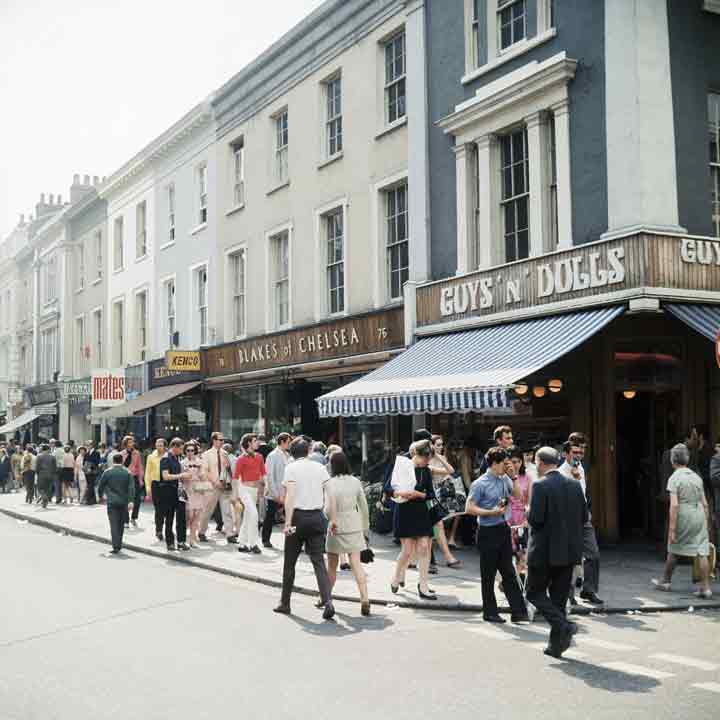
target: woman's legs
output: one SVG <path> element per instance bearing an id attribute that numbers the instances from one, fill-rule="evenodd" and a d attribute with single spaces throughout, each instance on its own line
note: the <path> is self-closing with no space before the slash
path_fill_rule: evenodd
<path id="1" fill-rule="evenodd" d="M 401 538 L 401 551 L 398 557 L 392 584 L 398 586 L 400 582 L 405 582 L 405 572 L 412 556 L 416 548 L 416 538 Z"/>
<path id="2" fill-rule="evenodd" d="M 360 559 L 360 552 L 354 552 L 349 554 L 348 559 L 360 593 L 361 602 L 366 603 L 368 602 L 368 595 L 367 578 Z"/>
<path id="3" fill-rule="evenodd" d="M 416 538 L 416 543 L 419 574 L 419 586 L 421 591 L 428 594 L 428 572 L 430 561 L 430 554 L 431 538 L 427 537 Z"/>
<path id="4" fill-rule="evenodd" d="M 668 552 L 664 568 L 663 578 L 663 582 L 670 584 L 672 577 L 677 561 L 676 556 Z"/>
<path id="5" fill-rule="evenodd" d="M 435 538 L 447 564 L 455 563 L 457 560 L 452 554 L 448 546 L 448 542 L 446 538 L 443 521 L 439 521 L 434 527 L 435 533 Z"/>
<path id="6" fill-rule="evenodd" d="M 699 581 L 700 591 L 708 591 L 711 589 L 709 576 L 710 572 L 710 565 L 708 557 L 699 556 L 697 559 L 700 573 Z"/>
<path id="7" fill-rule="evenodd" d="M 460 516 L 453 518 L 448 539 L 448 545 L 455 545 L 457 544 L 456 540 L 456 536 L 457 530 L 459 526 L 460 520 Z"/>
<path id="8" fill-rule="evenodd" d="M 330 586 L 331 593 L 334 588 L 336 582 L 337 576 L 337 571 L 339 559 L 339 555 L 334 553 L 327 553 L 327 559 L 328 575 Z"/>

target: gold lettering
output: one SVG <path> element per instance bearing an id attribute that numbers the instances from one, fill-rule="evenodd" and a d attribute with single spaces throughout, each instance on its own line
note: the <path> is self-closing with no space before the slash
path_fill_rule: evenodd
<path id="1" fill-rule="evenodd" d="M 360 341 L 358 334 L 356 331 L 354 326 L 351 326 L 351 330 L 350 343 L 353 344 L 358 344 Z"/>
<path id="2" fill-rule="evenodd" d="M 342 346 L 347 346 L 348 344 L 348 339 L 347 332 L 346 328 L 342 328 L 340 332 L 341 336 L 341 342 Z"/>

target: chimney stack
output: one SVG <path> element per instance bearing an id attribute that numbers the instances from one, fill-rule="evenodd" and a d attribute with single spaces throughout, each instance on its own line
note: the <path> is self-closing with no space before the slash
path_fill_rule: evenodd
<path id="1" fill-rule="evenodd" d="M 58 205 L 62 205 L 62 195 L 60 194 L 58 194 L 57 199 L 57 203 Z"/>
<path id="2" fill-rule="evenodd" d="M 73 185 L 78 185 L 80 182 L 80 175 L 76 173 L 76 174 L 73 175 Z"/>
<path id="3" fill-rule="evenodd" d="M 20 226 L 24 226 L 25 222 L 25 215 L 21 213 L 20 216 L 19 224 Z"/>
<path id="4" fill-rule="evenodd" d="M 98 176 L 93 176 L 93 185 L 96 186 L 98 185 L 100 181 Z"/>
<path id="5" fill-rule="evenodd" d="M 85 174 L 83 178 L 83 185 L 85 186 L 89 186 L 90 184 L 90 176 L 86 174 Z"/>

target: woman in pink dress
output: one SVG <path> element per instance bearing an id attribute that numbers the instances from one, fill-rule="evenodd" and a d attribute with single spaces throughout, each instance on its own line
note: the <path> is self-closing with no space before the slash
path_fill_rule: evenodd
<path id="1" fill-rule="evenodd" d="M 517 478 L 521 491 L 521 495 L 518 499 L 510 495 L 510 516 L 509 523 L 511 527 L 512 541 L 517 564 L 517 570 L 523 582 L 527 571 L 527 560 L 528 526 L 527 517 L 531 479 L 526 472 L 524 462 L 524 454 L 518 447 L 511 447 L 508 451 L 509 456 L 507 464 L 508 475 L 513 481 Z"/>
<path id="2" fill-rule="evenodd" d="M 198 548 L 198 534 L 200 523 L 200 518 L 207 504 L 207 497 L 212 489 L 211 483 L 203 479 L 200 474 L 201 462 L 198 456 L 198 447 L 193 441 L 185 444 L 185 457 L 181 462 L 182 472 L 189 472 L 189 477 L 183 481 L 179 490 L 181 501 L 185 495 L 185 505 L 190 547 Z"/>

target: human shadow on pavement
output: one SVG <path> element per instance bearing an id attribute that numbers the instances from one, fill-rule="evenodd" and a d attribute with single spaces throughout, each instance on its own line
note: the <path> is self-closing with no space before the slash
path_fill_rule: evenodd
<path id="1" fill-rule="evenodd" d="M 655 679 L 601 667 L 593 664 L 564 657 L 560 663 L 554 663 L 551 667 L 564 673 L 570 677 L 580 680 L 590 687 L 611 692 L 647 693 L 660 685 L 659 681 Z"/>
<path id="2" fill-rule="evenodd" d="M 342 624 L 334 620 L 327 621 L 320 618 L 316 621 L 311 621 L 295 614 L 284 616 L 296 623 L 303 631 L 313 635 L 327 637 L 348 637 L 364 631 L 385 629 L 395 624 L 388 618 L 378 616 L 366 618 L 349 616 L 344 613 L 336 612 L 336 617 L 343 620 Z"/>

